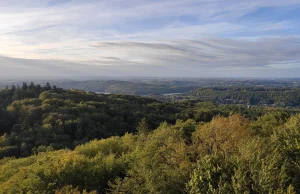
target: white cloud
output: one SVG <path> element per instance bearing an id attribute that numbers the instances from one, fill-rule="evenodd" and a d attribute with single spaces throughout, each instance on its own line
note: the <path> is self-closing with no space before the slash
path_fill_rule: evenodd
<path id="1" fill-rule="evenodd" d="M 133 73 L 133 68 L 173 68 L 174 74 L 182 69 L 189 71 L 193 69 L 226 69 L 275 68 L 273 64 L 299 60 L 299 38 L 276 32 L 287 30 L 299 30 L 297 23 L 288 20 L 278 21 L 241 21 L 240 18 L 263 7 L 292 7 L 300 4 L 299 0 L 260 0 L 246 1 L 230 0 L 226 1 L 214 0 L 164 0 L 160 1 L 144 0 L 132 0 L 126 1 L 116 0 L 104 1 L 90 0 L 84 1 L 78 0 L 68 1 L 60 0 L 42 1 L 38 0 L 18 1 L 0 1 L 0 40 L 1 46 L 0 55 L 9 57 L 4 61 L 12 65 L 9 61 L 20 63 L 22 57 L 25 65 L 31 66 L 26 59 L 38 59 L 37 62 L 47 61 L 47 68 L 51 68 L 53 61 L 68 61 L 68 67 L 64 63 L 58 62 L 62 67 L 73 69 L 75 74 L 79 71 L 80 64 L 90 70 L 83 70 L 85 74 L 94 73 L 97 69 L 102 68 L 130 66 Z M 2 71 L 11 72 L 12 68 L 6 64 L 0 63 Z M 194 21 L 181 21 L 180 16 L 190 16 Z M 31 71 L 38 72 L 38 62 Z M 46 66 L 40 65 L 43 71 Z M 274 38 L 265 38 L 269 36 L 274 36 Z M 161 19 L 166 20 L 160 23 Z M 59 73 L 68 71 L 59 71 Z"/>
<path id="2" fill-rule="evenodd" d="M 300 61 L 300 38 L 277 38 L 261 39 L 253 41 L 216 38 L 203 38 L 197 41 L 193 40 L 187 40 L 140 42 L 117 41 L 113 42 L 98 42 L 91 46 L 91 53 L 86 56 L 76 60 L 65 60 L 43 59 L 35 60 L 1 57 L 0 62 L 6 71 L 13 72 L 14 68 L 28 69 L 21 72 L 34 74 L 38 72 L 49 75 L 63 74 L 70 75 L 107 75 L 107 73 L 128 72 L 128 75 L 135 75 L 134 73 L 141 75 L 155 74 L 157 70 L 161 73 L 165 71 L 172 73 L 174 76 L 193 74 L 198 71 L 215 72 L 226 74 L 230 71 L 249 71 L 279 69 L 288 69 L 297 68 Z M 62 50 L 62 53 L 68 55 L 68 52 L 74 53 L 75 51 L 71 49 L 70 51 Z"/>

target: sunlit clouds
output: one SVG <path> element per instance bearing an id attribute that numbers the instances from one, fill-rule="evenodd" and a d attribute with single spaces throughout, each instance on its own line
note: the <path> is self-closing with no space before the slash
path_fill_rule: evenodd
<path id="1" fill-rule="evenodd" d="M 13 1 L 0 1 L 0 41 L 1 45 L 0 54 L 0 75 L 7 75 L 12 73 L 16 67 L 21 67 L 25 70 L 19 75 L 35 75 L 39 74 L 62 75 L 121 75 L 181 76 L 267 76 L 271 73 L 275 76 L 295 76 L 296 72 L 300 73 L 299 65 L 300 57 L 300 18 L 300 2 L 291 0 L 285 1 L 242 1 L 232 0 L 226 1 L 188 0 L 184 1 L 168 0 L 159 1 L 141 0 L 119 1 L 121 0 L 99 1 L 94 0 L 82 1 L 55 0 L 51 1 Z"/>

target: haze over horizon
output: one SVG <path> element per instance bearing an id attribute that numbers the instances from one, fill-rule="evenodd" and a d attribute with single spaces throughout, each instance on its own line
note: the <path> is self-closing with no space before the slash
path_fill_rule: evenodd
<path id="1" fill-rule="evenodd" d="M 84 0 L 34 0 L 20 1 L 14 0 L 8 1 L 0 0 L 0 41 L 1 45 L 0 54 L 0 76 L 11 76 L 15 77 L 32 76 L 138 76 L 161 77 L 299 77 L 300 69 L 300 0 L 281 1 L 277 0 L 259 0 L 247 1 L 230 0 L 226 1 L 214 0 L 130 0 L 126 1 L 116 0 Z"/>

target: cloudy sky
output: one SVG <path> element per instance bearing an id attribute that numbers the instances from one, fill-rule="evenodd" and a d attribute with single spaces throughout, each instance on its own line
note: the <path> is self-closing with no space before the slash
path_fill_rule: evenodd
<path id="1" fill-rule="evenodd" d="M 22 0 L 0 0 L 0 76 L 101 76 L 132 76 L 229 77 L 299 77 L 300 73 L 300 0 L 169 0 Z"/>

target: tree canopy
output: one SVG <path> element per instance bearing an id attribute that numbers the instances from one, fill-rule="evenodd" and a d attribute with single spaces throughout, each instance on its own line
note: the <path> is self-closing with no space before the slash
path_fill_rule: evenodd
<path id="1" fill-rule="evenodd" d="M 300 190 L 300 115 L 298 109 L 258 107 L 249 107 L 242 105 L 227 105 L 196 101 L 174 102 L 163 102 L 153 99 L 134 96 L 98 94 L 79 90 L 66 90 L 49 85 L 24 84 L 20 87 L 15 85 L 0 91 L 1 106 L 0 117 L 0 193 L 133 193 L 168 193 L 172 194 L 181 193 L 278 193 L 297 194 Z"/>

